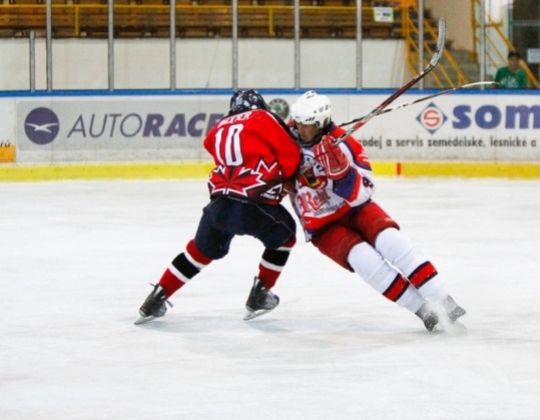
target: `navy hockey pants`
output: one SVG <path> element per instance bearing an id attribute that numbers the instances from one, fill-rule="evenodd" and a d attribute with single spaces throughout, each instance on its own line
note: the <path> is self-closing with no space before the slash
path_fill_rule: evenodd
<path id="1" fill-rule="evenodd" d="M 195 238 L 195 242 L 200 251 L 208 257 L 214 259 L 222 258 L 228 253 L 231 241 L 235 235 L 249 235 L 259 239 L 267 249 L 277 249 L 291 238 L 295 236 L 296 224 L 289 212 L 281 205 L 270 205 L 259 203 L 246 202 L 225 196 L 220 196 L 212 200 L 203 210 L 203 215 L 199 223 Z"/>

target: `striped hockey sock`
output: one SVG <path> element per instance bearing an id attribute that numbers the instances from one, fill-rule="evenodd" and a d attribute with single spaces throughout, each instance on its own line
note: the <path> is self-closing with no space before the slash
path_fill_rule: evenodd
<path id="1" fill-rule="evenodd" d="M 435 302 L 439 302 L 446 298 L 448 294 L 437 271 L 431 262 L 427 261 L 416 267 L 408 277 L 410 283 L 419 291 L 422 296 Z"/>
<path id="2" fill-rule="evenodd" d="M 358 274 L 373 288 L 385 297 L 390 300 L 414 313 L 421 307 L 424 302 L 417 290 L 393 267 L 370 245 L 366 241 L 354 246 L 351 250 L 348 256 L 348 261 L 353 270 Z"/>
<path id="3" fill-rule="evenodd" d="M 288 259 L 290 252 L 296 241 L 295 237 L 293 236 L 282 246 L 276 249 L 265 249 L 259 265 L 259 272 L 258 276 L 266 289 L 271 289 L 275 284 L 280 274 Z"/>
<path id="4" fill-rule="evenodd" d="M 376 243 L 376 249 L 402 273 L 407 277 L 411 285 L 420 292 L 423 298 L 438 302 L 448 296 L 442 280 L 434 266 L 410 240 L 398 230 L 393 228 L 389 228 L 381 232 L 377 238 Z"/>
<path id="5" fill-rule="evenodd" d="M 178 255 L 164 272 L 159 282 L 165 291 L 167 297 L 169 297 L 188 282 L 213 260 L 212 259 L 204 255 L 197 247 L 193 239 L 187 245 L 186 250 Z"/>

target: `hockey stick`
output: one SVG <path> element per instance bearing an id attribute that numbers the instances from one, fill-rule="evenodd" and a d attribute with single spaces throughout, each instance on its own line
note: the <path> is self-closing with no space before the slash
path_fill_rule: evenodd
<path id="1" fill-rule="evenodd" d="M 438 64 L 442 56 L 444 49 L 446 38 L 446 26 L 444 18 L 440 18 L 438 24 L 438 38 L 435 52 L 432 57 L 428 65 L 418 74 L 402 86 L 369 113 L 366 115 L 354 121 L 354 125 L 348 129 L 345 133 L 335 140 L 334 144 L 336 145 L 342 142 L 374 117 L 384 113 L 384 109 L 386 108 L 400 96 L 419 81 L 429 74 Z M 310 164 L 300 172 L 304 172 L 313 166 Z M 346 124 L 347 125 L 353 123 L 352 121 Z"/>
<path id="2" fill-rule="evenodd" d="M 475 82 L 452 88 L 442 91 L 436 93 L 425 97 L 420 98 L 410 102 L 400 104 L 394 107 L 384 109 L 376 115 L 380 115 L 406 107 L 412 105 L 425 101 L 432 99 L 439 96 L 451 93 L 458 90 L 470 88 L 483 86 L 488 87 L 493 87 L 497 86 L 497 82 L 489 81 L 484 82 Z M 355 122 L 363 120 L 365 116 L 340 124 L 339 126 L 342 127 L 355 123 Z"/>
<path id="3" fill-rule="evenodd" d="M 397 90 L 369 113 L 361 118 L 357 119 L 353 126 L 348 129 L 344 134 L 337 139 L 336 144 L 338 144 L 351 135 L 374 117 L 383 113 L 384 109 L 387 107 L 406 91 L 432 71 L 439 62 L 443 52 L 446 38 L 446 27 L 444 18 L 440 18 L 438 24 L 438 33 L 437 48 L 428 65 L 417 75 Z"/>

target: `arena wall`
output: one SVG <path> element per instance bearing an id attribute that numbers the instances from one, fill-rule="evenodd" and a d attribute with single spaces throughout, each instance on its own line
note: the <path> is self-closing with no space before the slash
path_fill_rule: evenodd
<path id="1" fill-rule="evenodd" d="M 91 39 L 59 39 L 53 41 L 52 53 L 53 61 L 53 89 L 108 89 L 108 65 L 107 40 Z M 114 45 L 114 88 L 122 89 L 170 88 L 169 58 L 169 39 L 118 39 Z M 176 46 L 176 69 L 177 88 L 230 88 L 232 84 L 232 45 L 230 39 L 178 39 Z M 239 44 L 239 85 L 244 87 L 271 88 L 294 88 L 294 45 L 292 40 L 274 39 L 240 39 Z M 333 39 L 323 40 L 301 40 L 301 86 L 322 86 L 340 88 L 356 88 L 356 45 L 354 40 Z M 384 40 L 366 39 L 363 43 L 364 62 L 369 63 L 363 73 L 363 85 L 368 88 L 372 87 L 385 88 L 399 85 L 410 76 L 405 65 L 405 42 L 401 40 Z M 28 41 L 23 39 L 1 39 L 0 44 L 3 58 L 0 62 L 0 90 L 20 90 L 29 89 L 29 56 Z M 46 53 L 44 40 L 39 38 L 36 42 L 36 86 L 37 90 L 46 88 Z M 330 60 L 325 59 L 331 54 L 337 58 Z"/>
<path id="2" fill-rule="evenodd" d="M 0 159 L 0 180 L 127 178 L 169 178 L 206 176 L 211 166 L 208 155 L 202 147 L 202 139 L 209 128 L 226 112 L 230 90 L 170 91 L 81 92 L 58 92 L 53 95 L 20 93 L 5 94 L 0 100 Z M 526 91 L 511 93 L 493 91 L 447 95 L 374 118 L 357 133 L 375 163 L 376 172 L 383 175 L 477 176 L 540 177 L 540 109 L 536 92 Z M 325 89 L 333 102 L 335 121 L 342 122 L 366 114 L 389 95 L 390 90 L 372 90 L 366 91 Z M 291 90 L 263 90 L 266 99 L 286 116 L 288 105 L 301 93 Z M 411 101 L 429 93 L 417 91 L 403 96 L 398 103 Z"/>

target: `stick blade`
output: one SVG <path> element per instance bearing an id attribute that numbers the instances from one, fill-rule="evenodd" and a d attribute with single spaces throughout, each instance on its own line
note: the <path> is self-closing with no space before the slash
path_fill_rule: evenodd
<path id="1" fill-rule="evenodd" d="M 438 25 L 438 30 L 439 34 L 438 35 L 437 50 L 443 50 L 445 45 L 446 35 L 446 24 L 445 20 L 442 16 L 439 20 Z"/>
<path id="2" fill-rule="evenodd" d="M 430 62 L 430 66 L 436 66 L 440 59 L 443 53 L 445 45 L 446 39 L 446 24 L 444 18 L 440 18 L 438 22 L 438 31 L 437 50 L 433 56 Z"/>
<path id="3" fill-rule="evenodd" d="M 459 87 L 459 89 L 467 88 L 480 87 L 484 87 L 493 88 L 498 86 L 498 83 L 493 81 L 485 81 L 481 82 L 475 82 L 469 83 Z"/>

